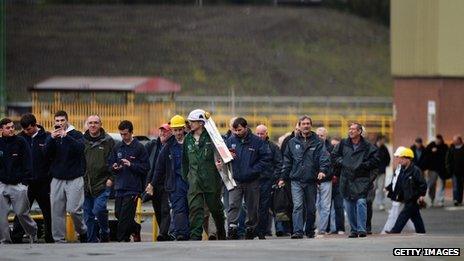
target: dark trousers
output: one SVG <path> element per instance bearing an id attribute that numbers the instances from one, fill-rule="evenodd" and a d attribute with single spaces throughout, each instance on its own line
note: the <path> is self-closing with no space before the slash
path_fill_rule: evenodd
<path id="1" fill-rule="evenodd" d="M 463 176 L 459 176 L 453 175 L 452 179 L 453 183 L 453 200 L 458 203 L 461 204 L 462 204 L 463 200 L 463 196 L 464 180 Z"/>
<path id="2" fill-rule="evenodd" d="M 344 211 L 343 198 L 340 192 L 339 185 L 339 183 L 337 183 L 333 185 L 332 194 L 332 203 L 334 207 L 335 228 L 337 228 L 333 231 L 345 231 L 345 216 Z"/>
<path id="3" fill-rule="evenodd" d="M 182 180 L 179 175 L 176 179 L 176 190 L 170 193 L 170 200 L 172 208 L 172 224 L 171 222 L 172 229 L 172 233 L 175 237 L 182 236 L 186 239 L 190 238 L 189 237 L 189 211 L 187 195 L 188 191 L 188 185 Z"/>
<path id="4" fill-rule="evenodd" d="M 367 210 L 366 227 L 366 232 L 370 233 L 371 231 L 372 233 L 372 224 L 373 210 L 373 201 L 369 200 L 366 201 L 367 206 Z"/>
<path id="5" fill-rule="evenodd" d="M 260 192 L 258 216 L 259 216 L 257 230 L 257 234 L 261 236 L 262 235 L 263 236 L 267 234 L 268 226 L 269 228 L 270 218 L 271 196 L 273 181 L 270 179 L 261 179 L 260 182 L 260 189 L 259 187 Z"/>
<path id="6" fill-rule="evenodd" d="M 36 182 L 29 185 L 27 195 L 31 207 L 35 199 L 36 200 L 41 210 L 42 214 L 44 218 L 44 238 L 47 243 L 52 243 L 54 242 L 51 231 L 51 217 L 50 194 L 50 181 L 46 181 L 42 182 Z M 20 224 L 18 219 L 15 216 L 13 228 L 12 237 L 13 241 L 21 240 L 25 232 Z"/>
<path id="7" fill-rule="evenodd" d="M 125 196 L 121 197 L 115 197 L 115 216 L 118 220 L 117 233 L 117 240 L 120 242 L 129 242 L 131 234 L 136 233 L 140 228 L 140 224 L 136 223 L 134 219 L 135 217 L 136 208 L 138 196 Z"/>
<path id="8" fill-rule="evenodd" d="M 424 224 L 422 218 L 420 214 L 420 210 L 419 206 L 416 201 L 417 200 L 412 200 L 414 201 L 406 202 L 404 207 L 402 211 L 400 213 L 396 221 L 394 226 L 391 230 L 391 232 L 396 233 L 400 233 L 410 218 L 415 227 L 416 233 L 425 233 L 425 229 Z"/>
<path id="9" fill-rule="evenodd" d="M 260 186 L 259 180 L 255 180 L 250 182 L 237 183 L 237 186 L 233 190 L 229 191 L 229 199 L 228 220 L 229 228 L 233 227 L 235 228 L 239 225 L 239 221 L 242 203 L 244 200 L 246 208 L 246 218 L 245 223 L 246 229 L 251 229 L 254 233 L 258 223 L 258 214 L 259 204 Z"/>
<path id="10" fill-rule="evenodd" d="M 159 236 L 168 236 L 170 226 L 171 218 L 169 202 L 169 193 L 163 189 L 155 186 L 154 193 L 154 198 L 152 203 L 156 218 L 159 229 Z"/>

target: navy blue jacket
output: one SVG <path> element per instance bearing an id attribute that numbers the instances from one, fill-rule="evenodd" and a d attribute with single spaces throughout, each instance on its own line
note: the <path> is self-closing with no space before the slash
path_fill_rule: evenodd
<path id="1" fill-rule="evenodd" d="M 147 173 L 150 169 L 148 155 L 145 148 L 138 140 L 134 139 L 128 146 L 125 142 L 120 142 L 114 147 L 109 160 L 110 169 L 115 176 L 115 184 L 114 188 L 117 196 L 128 192 L 132 192 L 136 194 L 143 192 L 143 184 L 146 178 Z M 128 159 L 131 163 L 130 167 L 125 166 L 121 169 L 116 171 L 112 169 L 114 163 L 119 163 L 121 159 Z"/>
<path id="2" fill-rule="evenodd" d="M 313 183 L 317 181 L 317 176 L 320 171 L 327 175 L 330 175 L 330 155 L 326 149 L 323 141 L 312 131 L 310 135 L 307 139 L 307 146 L 305 146 L 305 138 L 300 134 L 291 139 L 288 143 L 284 153 L 282 176 L 281 178 L 285 180 L 293 180 L 305 183 Z"/>
<path id="3" fill-rule="evenodd" d="M 84 176 L 86 167 L 85 153 L 84 152 L 85 148 L 83 134 L 75 129 L 71 129 L 63 139 L 58 137 L 54 139 L 51 136 L 47 137 L 44 148 L 46 157 L 50 158 L 52 160 L 50 168 L 50 173 L 52 177 L 62 180 L 70 180 Z"/>
<path id="4" fill-rule="evenodd" d="M 46 157 L 44 150 L 46 140 L 50 135 L 50 133 L 45 131 L 42 126 L 36 126 L 40 129 L 34 138 L 22 132 L 18 135 L 24 138 L 30 146 L 32 155 L 32 169 L 31 182 L 50 182 L 51 178 L 49 171 L 51 162 L 49 158 Z"/>
<path id="5" fill-rule="evenodd" d="M 271 162 L 266 169 L 266 171 L 262 174 L 260 178 L 263 179 L 270 180 L 274 181 L 280 178 L 280 176 L 282 168 L 282 155 L 281 151 L 278 146 L 267 138 L 268 139 L 264 142 L 268 144 L 271 152 Z"/>
<path id="6" fill-rule="evenodd" d="M 178 175 L 177 178 L 183 181 L 187 188 L 188 184 L 182 179 L 182 171 L 181 167 L 182 161 L 182 154 L 183 148 L 182 144 L 179 144 L 173 134 L 168 140 L 161 150 L 157 159 L 156 166 L 153 177 L 152 184 L 158 184 L 164 181 L 164 187 L 165 191 L 172 192 L 176 191 L 176 175 Z"/>
<path id="7" fill-rule="evenodd" d="M 257 136 L 253 134 L 249 130 L 244 138 L 238 138 L 235 134 L 227 139 L 226 143 L 229 149 L 235 147 L 236 157 L 232 162 L 233 177 L 236 182 L 250 182 L 259 178 L 261 174 L 265 172 L 271 162 L 271 152 L 268 144 Z"/>
<path id="8" fill-rule="evenodd" d="M 19 183 L 27 183 L 31 177 L 32 173 L 32 160 L 31 151 L 25 139 L 16 135 L 11 137 L 0 137 L 0 182 L 11 185 L 15 185 Z"/>

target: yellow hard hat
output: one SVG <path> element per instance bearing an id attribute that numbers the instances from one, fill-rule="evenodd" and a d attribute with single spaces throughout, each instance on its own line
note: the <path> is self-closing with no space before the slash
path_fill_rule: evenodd
<path id="1" fill-rule="evenodd" d="M 406 157 L 412 159 L 414 158 L 414 154 L 412 150 L 410 148 L 404 147 L 399 147 L 395 153 L 394 156 L 399 157 Z"/>
<path id="2" fill-rule="evenodd" d="M 170 127 L 173 128 L 178 128 L 185 127 L 185 120 L 182 116 L 178 115 L 176 115 L 172 117 L 170 121 Z"/>

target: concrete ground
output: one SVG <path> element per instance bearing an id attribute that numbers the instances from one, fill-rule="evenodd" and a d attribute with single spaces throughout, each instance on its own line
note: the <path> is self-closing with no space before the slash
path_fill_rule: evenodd
<path id="1" fill-rule="evenodd" d="M 211 241 L 191 242 L 153 242 L 131 243 L 81 244 L 77 243 L 61 244 L 42 244 L 0 245 L 0 260 L 121 260 L 211 260 L 215 259 L 224 260 L 301 260 L 305 259 L 326 260 L 422 260 L 426 257 L 393 257 L 393 248 L 418 247 L 438 247 L 443 248 L 454 247 L 464 249 L 464 207 L 452 207 L 450 202 L 447 202 L 447 207 L 443 208 L 429 208 L 422 211 L 423 218 L 426 225 L 427 235 L 404 234 L 400 235 L 379 235 L 387 216 L 385 211 L 374 211 L 373 226 L 374 235 L 361 239 L 348 239 L 346 235 L 327 235 L 312 239 L 293 240 L 288 238 L 277 238 L 273 237 L 266 240 Z M 143 224 L 143 240 L 147 241 L 151 240 L 151 223 L 148 218 Z M 438 260 L 449 259 L 464 260 L 461 253 L 461 257 L 429 258 L 431 260 Z"/>

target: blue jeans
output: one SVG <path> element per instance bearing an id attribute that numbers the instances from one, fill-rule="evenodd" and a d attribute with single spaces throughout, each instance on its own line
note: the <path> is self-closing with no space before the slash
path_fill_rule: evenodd
<path id="1" fill-rule="evenodd" d="M 101 239 L 109 235 L 107 202 L 111 191 L 110 187 L 105 189 L 101 194 L 95 197 L 85 196 L 83 207 L 84 217 L 84 221 L 87 227 L 87 242 L 98 242 L 97 236 Z"/>
<path id="2" fill-rule="evenodd" d="M 303 227 L 306 234 L 314 234 L 314 226 L 316 215 L 316 207 L 317 185 L 314 183 L 302 183 L 298 181 L 291 181 L 291 188 L 293 203 L 293 212 L 292 216 L 293 224 L 293 234 L 303 234 Z"/>
<path id="3" fill-rule="evenodd" d="M 317 192 L 317 204 L 316 202 L 317 210 L 318 214 L 319 212 L 318 220 L 317 225 L 318 223 L 318 229 L 319 233 L 327 232 L 326 231 L 327 227 L 329 223 L 331 203 L 332 197 L 332 184 L 331 180 L 326 182 L 322 182 L 318 187 Z"/>
<path id="4" fill-rule="evenodd" d="M 367 208 L 367 205 L 366 198 L 361 198 L 357 200 L 344 200 L 345 207 L 350 225 L 351 229 L 351 233 L 366 233 Z"/>

